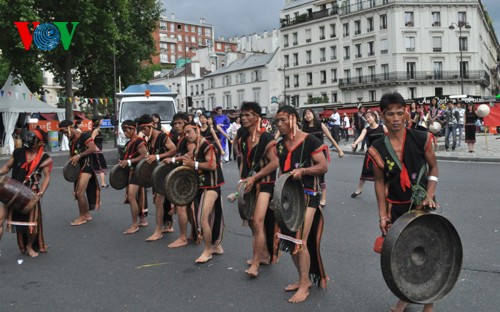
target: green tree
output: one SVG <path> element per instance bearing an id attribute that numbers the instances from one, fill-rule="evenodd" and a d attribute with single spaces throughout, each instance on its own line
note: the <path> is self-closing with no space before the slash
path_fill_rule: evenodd
<path id="1" fill-rule="evenodd" d="M 7 76 L 11 71 L 15 74 L 19 74 L 32 92 L 37 92 L 41 91 L 43 81 L 39 59 L 39 51 L 35 49 L 25 50 L 18 31 L 14 23 L 18 21 L 38 21 L 39 17 L 37 13 L 33 8 L 34 0 L 0 0 L 0 48 L 1 52 L 0 69 L 0 75 L 2 75 L 3 71 L 7 71 Z M 3 83 L 7 77 L 1 80 Z"/>
<path id="2" fill-rule="evenodd" d="M 141 71 L 142 65 L 148 62 L 155 51 L 152 33 L 156 27 L 161 11 L 161 4 L 156 0 L 42 0 L 0 0 L 0 47 L 10 69 L 21 74 L 29 88 L 34 92 L 42 87 L 41 68 L 45 68 L 53 72 L 56 80 L 64 86 L 64 97 L 73 98 L 73 85 L 78 84 L 81 95 L 96 98 L 108 97 L 113 94 L 113 56 L 115 56 L 117 73 L 124 85 L 142 82 Z M 71 34 L 73 30 L 72 22 L 78 22 L 70 45 L 67 51 L 61 43 L 52 51 L 41 51 L 33 44 L 29 51 L 25 50 L 18 32 L 14 24 L 15 21 L 68 22 L 67 32 Z M 65 105 L 67 119 L 73 119 L 73 103 L 67 99 Z"/>

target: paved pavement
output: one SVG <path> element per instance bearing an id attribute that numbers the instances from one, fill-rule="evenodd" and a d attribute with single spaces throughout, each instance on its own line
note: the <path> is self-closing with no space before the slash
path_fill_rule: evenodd
<path id="1" fill-rule="evenodd" d="M 123 230 L 130 225 L 129 206 L 123 204 L 123 192 L 107 188 L 102 191 L 102 208 L 92 213 L 94 220 L 80 227 L 72 227 L 68 224 L 76 217 L 77 208 L 72 196 L 72 184 L 62 180 L 62 167 L 68 155 L 55 156 L 51 184 L 42 201 L 45 237 L 50 252 L 33 259 L 19 253 L 14 235 L 5 232 L 0 243 L 0 311 L 78 311 L 82 312 L 177 311 L 299 312 L 303 311 L 320 312 L 326 311 L 385 312 L 396 300 L 387 287 L 380 270 L 380 256 L 372 251 L 374 239 L 380 234 L 373 183 L 366 183 L 361 195 L 353 199 L 349 196 L 356 189 L 363 160 L 361 153 L 340 158 L 333 156 L 326 178 L 328 190 L 324 232 L 321 247 L 326 271 L 331 279 L 326 292 L 313 286 L 309 300 L 300 305 L 291 305 L 286 300 L 292 295 L 283 291 L 284 286 L 295 280 L 296 272 L 290 257 L 283 252 L 278 265 L 262 266 L 258 279 L 249 279 L 243 272 L 247 267 L 245 263 L 251 253 L 251 234 L 249 228 L 243 226 L 235 203 L 230 204 L 224 199 L 233 190 L 239 174 L 234 161 L 223 165 L 226 183 L 222 188 L 226 228 L 223 241 L 225 254 L 204 265 L 196 265 L 193 260 L 200 255 L 202 247 L 192 244 L 184 248 L 173 250 L 165 247 L 178 236 L 177 223 L 173 224 L 176 232 L 156 242 L 146 243 L 145 239 L 153 232 L 155 209 L 150 205 L 149 226 L 132 235 L 122 235 Z M 459 279 L 454 288 L 446 297 L 436 303 L 435 310 L 441 312 L 499 311 L 500 267 L 500 223 L 496 164 L 486 163 L 444 161 L 439 164 L 440 176 L 437 196 L 442 209 L 438 211 L 452 222 L 460 235 L 464 251 L 463 266 Z M 110 165 L 116 163 L 116 153 L 110 144 L 105 156 Z M 422 311 L 422 306 L 412 306 L 407 312 Z"/>

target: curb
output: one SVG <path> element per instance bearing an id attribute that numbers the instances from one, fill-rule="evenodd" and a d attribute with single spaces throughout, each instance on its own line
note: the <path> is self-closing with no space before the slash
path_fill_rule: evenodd
<path id="1" fill-rule="evenodd" d="M 455 161 L 467 162 L 488 163 L 492 162 L 496 163 L 500 163 L 500 157 L 477 157 L 469 158 L 458 156 L 452 156 L 436 155 L 436 159 L 438 160 Z M 353 153 L 353 152 L 349 150 L 350 151 L 343 150 L 345 155 L 355 155 L 365 157 L 363 156 L 367 153 L 363 152 L 363 153 L 359 152 Z M 337 154 L 336 150 L 330 150 L 331 153 Z"/>

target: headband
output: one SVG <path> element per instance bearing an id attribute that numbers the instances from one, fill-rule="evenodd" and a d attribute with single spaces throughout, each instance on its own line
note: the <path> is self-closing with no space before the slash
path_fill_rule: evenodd
<path id="1" fill-rule="evenodd" d="M 44 140 L 43 136 L 41 132 L 38 130 L 37 129 L 33 130 L 33 131 L 38 139 L 43 142 Z"/>
<path id="2" fill-rule="evenodd" d="M 154 127 L 154 124 L 152 123 L 148 123 L 146 124 L 140 124 L 139 127 L 140 128 L 147 126 L 152 127 Z"/>

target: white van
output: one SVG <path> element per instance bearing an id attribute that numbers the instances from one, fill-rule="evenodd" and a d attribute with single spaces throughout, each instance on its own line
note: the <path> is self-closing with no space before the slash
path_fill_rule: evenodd
<path id="1" fill-rule="evenodd" d="M 117 94 L 119 102 L 117 121 L 117 146 L 120 157 L 123 156 L 125 143 L 129 140 L 125 136 L 121 128 L 122 122 L 129 119 L 134 120 L 144 114 L 151 115 L 155 113 L 160 115 L 162 126 L 170 132 L 172 119 L 177 112 L 177 108 L 175 100 L 177 94 L 171 92 L 165 85 L 152 85 L 144 84 L 142 85 L 132 85 L 128 87 L 122 92 Z"/>

